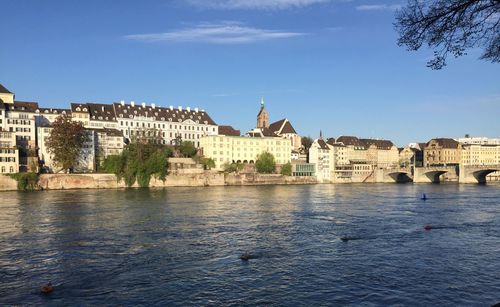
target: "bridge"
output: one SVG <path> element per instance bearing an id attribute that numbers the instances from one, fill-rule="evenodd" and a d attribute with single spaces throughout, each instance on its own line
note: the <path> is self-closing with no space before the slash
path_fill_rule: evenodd
<path id="1" fill-rule="evenodd" d="M 404 183 L 411 182 L 413 181 L 413 177 L 411 173 L 411 169 L 407 168 L 395 168 L 393 169 L 385 169 L 383 170 L 382 181 L 380 182 L 391 183 Z"/>
<path id="2" fill-rule="evenodd" d="M 496 171 L 500 171 L 500 165 L 475 165 L 465 166 L 461 165 L 459 169 L 460 176 L 459 179 L 459 183 L 486 183 L 486 176 Z"/>
<path id="3" fill-rule="evenodd" d="M 414 180 L 415 183 L 440 183 L 442 179 L 443 181 L 445 176 L 452 181 L 458 181 L 458 174 L 456 166 L 432 166 L 428 167 L 418 167 L 415 169 Z"/>

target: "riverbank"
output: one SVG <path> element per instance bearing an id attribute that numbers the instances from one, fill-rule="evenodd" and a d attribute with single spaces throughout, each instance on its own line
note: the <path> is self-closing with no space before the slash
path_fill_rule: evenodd
<path id="1" fill-rule="evenodd" d="M 318 183 L 314 177 L 299 177 L 285 176 L 277 174 L 266 174 L 248 173 L 236 174 L 234 173 L 228 174 L 212 171 L 202 171 L 204 172 L 173 174 L 168 175 L 165 181 L 152 178 L 149 187 L 154 188 L 179 187 L 223 186 L 265 185 L 313 184 Z M 119 189 L 128 188 L 123 180 L 118 180 L 114 174 L 105 174 L 94 173 L 90 174 L 41 174 L 37 185 L 39 190 L 61 190 L 84 189 Z M 8 176 L 0 175 L 0 191 L 13 191 L 17 190 L 17 181 Z M 132 187 L 136 188 L 140 186 L 136 183 Z"/>

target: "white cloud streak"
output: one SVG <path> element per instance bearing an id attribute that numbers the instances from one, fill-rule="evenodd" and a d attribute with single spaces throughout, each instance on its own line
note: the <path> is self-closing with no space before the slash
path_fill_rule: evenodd
<path id="1" fill-rule="evenodd" d="M 282 9 L 297 8 L 309 6 L 314 4 L 330 2 L 332 0 L 185 0 L 190 4 L 201 8 L 218 9 L 224 9 L 228 10 L 237 9 L 264 10 L 277 10 Z"/>
<path id="2" fill-rule="evenodd" d="M 401 8 L 401 5 L 399 4 L 391 4 L 393 5 L 385 4 L 373 4 L 371 5 L 362 5 L 356 6 L 356 10 L 361 11 L 393 11 L 397 10 Z"/>
<path id="3" fill-rule="evenodd" d="M 306 33 L 279 31 L 262 29 L 244 26 L 239 24 L 224 23 L 222 24 L 205 24 L 196 26 L 192 28 L 186 28 L 168 32 L 159 33 L 128 35 L 124 39 L 147 42 L 196 43 L 227 44 L 239 44 L 252 43 L 277 39 L 282 39 L 296 37 L 306 35 Z"/>

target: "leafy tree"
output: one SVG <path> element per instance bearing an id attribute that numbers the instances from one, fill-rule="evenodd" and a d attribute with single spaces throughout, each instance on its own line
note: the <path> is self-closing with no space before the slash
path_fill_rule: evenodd
<path id="1" fill-rule="evenodd" d="M 179 150 L 182 155 L 182 156 L 191 158 L 196 156 L 197 150 L 192 141 L 185 141 L 183 142 L 182 142 L 179 148 Z"/>
<path id="2" fill-rule="evenodd" d="M 224 172 L 229 173 L 235 172 L 243 170 L 244 166 L 242 163 L 225 163 L 223 166 Z"/>
<path id="3" fill-rule="evenodd" d="M 204 158 L 204 157 L 200 159 L 198 163 L 202 164 L 204 169 L 204 170 L 208 170 L 214 168 L 215 168 L 215 161 L 211 158 Z"/>
<path id="4" fill-rule="evenodd" d="M 263 152 L 263 153 L 259 155 L 255 164 L 255 165 L 257 172 L 262 173 L 274 173 L 275 171 L 276 165 L 274 156 L 271 153 L 267 152 Z"/>
<path id="5" fill-rule="evenodd" d="M 302 147 L 303 147 L 305 151 L 309 150 L 309 149 L 312 145 L 313 141 L 311 137 L 307 136 L 306 137 L 302 137 L 301 140 Z"/>
<path id="6" fill-rule="evenodd" d="M 72 169 L 77 163 L 84 143 L 88 140 L 88 136 L 82 123 L 71 120 L 71 116 L 67 115 L 60 115 L 53 123 L 51 132 L 46 143 L 48 151 L 53 157 L 54 162 L 63 169 L 66 170 Z"/>
<path id="7" fill-rule="evenodd" d="M 448 54 L 458 57 L 466 54 L 466 50 L 477 47 L 483 48 L 483 55 L 479 58 L 493 62 L 500 62 L 500 1 L 496 0 L 433 0 L 429 1 L 415 0 L 409 0 L 408 5 L 396 13 L 395 27 L 399 34 L 398 45 L 401 46 L 405 45 L 409 50 L 414 51 L 418 50 L 425 44 L 434 49 L 434 58 L 428 62 L 427 66 L 433 69 L 440 69 L 445 66 Z"/>
<path id="8" fill-rule="evenodd" d="M 131 143 L 123 151 L 121 155 L 116 155 L 107 157 L 103 164 L 103 169 L 107 172 L 116 174 L 118 180 L 123 179 L 129 188 L 136 182 L 142 187 L 148 187 L 152 176 L 161 180 L 166 180 L 168 168 L 168 158 L 172 156 L 172 151 L 167 147 L 162 145 L 147 143 L 149 144 Z"/>
<path id="9" fill-rule="evenodd" d="M 291 176 L 292 174 L 292 167 L 291 163 L 287 163 L 283 165 L 281 170 L 281 174 L 287 176 Z"/>

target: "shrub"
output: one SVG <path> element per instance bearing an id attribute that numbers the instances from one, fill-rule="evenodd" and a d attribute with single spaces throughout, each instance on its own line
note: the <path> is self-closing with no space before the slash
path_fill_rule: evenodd
<path id="1" fill-rule="evenodd" d="M 35 190 L 38 186 L 39 176 L 37 173 L 29 172 L 25 173 L 21 173 L 9 174 L 9 176 L 17 181 L 17 186 L 18 190 L 25 191 L 31 191 Z"/>
<path id="2" fill-rule="evenodd" d="M 271 153 L 267 152 L 263 152 L 263 153 L 259 155 L 255 164 L 256 169 L 258 173 L 274 173 L 275 171 L 276 165 L 274 157 Z"/>
<path id="3" fill-rule="evenodd" d="M 281 174 L 287 176 L 291 176 L 292 174 L 292 167 L 291 163 L 287 163 L 283 165 L 281 170 Z"/>

